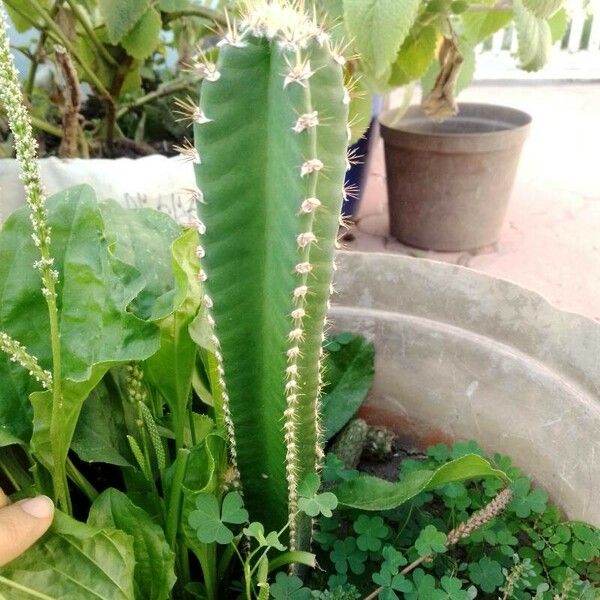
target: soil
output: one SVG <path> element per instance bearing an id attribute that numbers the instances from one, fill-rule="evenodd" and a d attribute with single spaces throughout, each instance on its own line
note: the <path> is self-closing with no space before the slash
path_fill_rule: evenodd
<path id="1" fill-rule="evenodd" d="M 381 460 L 376 461 L 372 460 L 361 459 L 357 468 L 359 471 L 390 481 L 397 481 L 399 469 L 402 462 L 407 459 L 422 460 L 426 458 L 425 454 L 417 450 L 400 446 L 398 440 L 395 440 L 392 445 L 392 453 Z"/>

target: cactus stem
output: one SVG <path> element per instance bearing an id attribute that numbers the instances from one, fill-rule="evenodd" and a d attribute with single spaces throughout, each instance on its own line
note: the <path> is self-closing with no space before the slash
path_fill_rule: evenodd
<path id="1" fill-rule="evenodd" d="M 247 44 L 243 39 L 244 35 L 240 32 L 236 22 L 231 20 L 228 11 L 225 11 L 226 30 L 221 30 L 222 39 L 218 42 L 217 46 L 222 47 L 226 45 L 237 48 L 243 48 L 247 46 Z"/>
<path id="2" fill-rule="evenodd" d="M 196 257 L 200 259 L 205 257 L 205 252 L 204 248 L 200 245 L 198 245 L 196 249 Z"/>
<path id="3" fill-rule="evenodd" d="M 300 328 L 296 328 L 289 332 L 288 339 L 291 341 L 298 341 L 303 339 L 303 334 L 304 336 L 303 330 Z"/>
<path id="4" fill-rule="evenodd" d="M 296 299 L 300 299 L 304 298 L 308 290 L 307 286 L 305 285 L 301 285 L 294 289 L 293 294 L 294 298 Z"/>
<path id="5" fill-rule="evenodd" d="M 312 197 L 304 200 L 301 205 L 300 213 L 308 214 L 313 212 L 317 208 L 321 206 L 321 201 L 316 198 Z"/>
<path id="6" fill-rule="evenodd" d="M 299 249 L 303 249 L 312 243 L 316 241 L 316 237 L 313 232 L 308 232 L 300 233 L 296 239 Z"/>
<path id="7" fill-rule="evenodd" d="M 193 59 L 192 67 L 195 73 L 203 77 L 205 81 L 214 82 L 219 80 L 221 75 L 217 68 L 216 64 L 208 60 L 202 51 Z"/>
<path id="8" fill-rule="evenodd" d="M 312 270 L 312 265 L 308 262 L 300 262 L 302 263 L 298 263 L 295 267 L 295 272 L 302 275 L 310 273 Z"/>
<path id="9" fill-rule="evenodd" d="M 206 282 L 208 278 L 206 273 L 204 270 L 200 269 L 198 273 L 198 280 L 201 282 Z"/>
<path id="10" fill-rule="evenodd" d="M 289 84 L 296 83 L 305 88 L 307 87 L 307 82 L 314 73 L 311 69 L 310 62 L 309 60 L 297 60 L 296 64 L 292 65 L 286 57 L 286 62 L 289 69 L 284 79 L 283 84 L 284 90 Z"/>

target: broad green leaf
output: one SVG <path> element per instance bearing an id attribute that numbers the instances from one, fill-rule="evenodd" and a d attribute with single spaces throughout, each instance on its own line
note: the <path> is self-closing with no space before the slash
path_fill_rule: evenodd
<path id="1" fill-rule="evenodd" d="M 101 528 L 81 523 L 57 511 L 51 531 L 22 556 L 0 569 L 0 575 L 25 587 L 57 600 L 134 600 L 134 542 L 132 537 L 114 528 Z M 0 593 L 4 593 L 11 600 L 31 600 L 37 596 L 20 591 L 0 583 Z"/>
<path id="2" fill-rule="evenodd" d="M 415 21 L 420 4 L 419 0 L 344 0 L 344 20 L 349 36 L 353 41 L 355 48 L 358 52 L 365 67 L 375 79 L 387 80 L 392 66 L 400 47 Z"/>
<path id="3" fill-rule="evenodd" d="M 468 12 L 462 15 L 463 33 L 464 37 L 469 40 L 470 44 L 474 46 L 483 41 L 495 33 L 508 25 L 512 19 L 512 12 L 509 10 L 488 10 L 490 11 L 472 12 Z"/>
<path id="4" fill-rule="evenodd" d="M 147 11 L 149 6 L 149 0 L 98 0 L 98 5 L 101 13 L 105 21 L 109 39 L 112 44 L 116 44 L 120 42 L 123 37 L 133 29 L 136 24 Z"/>
<path id="5" fill-rule="evenodd" d="M 430 470 L 416 470 L 405 475 L 401 481 L 393 482 L 366 475 L 362 475 L 357 479 L 341 483 L 334 491 L 340 507 L 354 508 L 365 510 L 389 510 L 397 507 L 410 500 L 420 493 L 445 484 L 475 478 L 491 476 L 506 479 L 504 472 L 493 468 L 488 461 L 477 455 L 472 454 L 449 462 L 434 471 Z"/>
<path id="6" fill-rule="evenodd" d="M 101 383 L 93 390 L 85 401 L 76 427 L 71 446 L 81 460 L 88 462 L 100 462 L 120 466 L 132 466 L 129 460 L 130 452 L 126 439 L 127 432 L 121 399 L 109 393 L 104 383 Z"/>
<path id="7" fill-rule="evenodd" d="M 122 38 L 121 43 L 129 55 L 139 60 L 143 60 L 149 57 L 156 49 L 159 43 L 162 24 L 160 14 L 155 8 L 149 8 L 141 18 L 127 34 Z"/>
<path id="8" fill-rule="evenodd" d="M 547 21 L 534 15 L 523 5 L 522 0 L 514 0 L 513 5 L 514 18 L 518 42 L 518 54 L 520 61 L 520 67 L 527 71 L 538 71 L 546 64 L 551 49 L 552 41 L 552 33 L 549 25 Z"/>
<path id="9" fill-rule="evenodd" d="M 321 410 L 326 440 L 330 439 L 343 428 L 359 409 L 372 385 L 374 369 L 374 348 L 372 343 L 359 336 L 352 336 L 343 344 L 337 344 L 335 336 L 330 342 L 340 346 L 337 350 L 328 352 L 326 356 L 325 369 L 328 382 L 321 401 Z"/>
<path id="10" fill-rule="evenodd" d="M 543 19 L 547 19 L 553 15 L 564 6 L 564 0 L 523 0 L 523 5 L 535 16 Z"/>
<path id="11" fill-rule="evenodd" d="M 166 600 L 176 580 L 174 569 L 174 555 L 167 542 L 162 528 L 156 524 L 144 510 L 138 507 L 124 494 L 114 488 L 110 488 L 101 494 L 92 505 L 88 519 L 88 524 L 101 528 L 116 528 L 130 535 L 133 539 L 133 548 L 135 559 L 134 577 L 135 597 L 147 600 Z"/>
<path id="12" fill-rule="evenodd" d="M 552 39 L 553 44 L 563 39 L 567 31 L 569 20 L 569 16 L 566 9 L 562 8 L 547 20 L 551 31 Z"/>
<path id="13" fill-rule="evenodd" d="M 32 28 L 36 23 L 36 29 L 42 29 L 38 26 L 42 21 L 34 7 L 28 2 L 17 2 L 18 10 L 15 10 L 6 3 L 2 3 L 16 29 L 19 32 L 24 32 Z M 46 9 L 50 9 L 53 3 L 53 0 L 40 0 L 39 5 Z"/>
<path id="14" fill-rule="evenodd" d="M 52 252 L 60 280 L 57 290 L 60 322 L 63 406 L 59 436 L 52 439 L 65 459 L 83 401 L 112 365 L 146 358 L 155 352 L 158 346 L 158 328 L 141 320 L 126 309 L 144 287 L 144 277 L 135 269 L 113 256 L 105 236 L 104 225 L 92 188 L 78 185 L 48 199 L 49 222 L 52 228 Z M 30 224 L 27 207 L 14 212 L 5 223 L 0 234 L 0 327 L 26 346 L 45 368 L 51 368 L 51 352 L 47 308 L 40 289 L 39 275 L 31 268 L 38 255 L 30 236 Z M 0 417 L 9 417 L 8 430 L 21 439 L 23 434 L 22 423 L 25 418 L 31 420 L 25 403 L 28 395 L 36 389 L 21 372 L 15 375 L 5 356 L 0 356 L 0 372 L 8 373 L 8 383 L 0 388 Z M 34 409 L 34 432 L 32 444 L 39 459 L 48 466 L 52 465 L 51 443 L 49 431 L 51 406 L 50 392 L 35 392 L 30 396 Z"/>
<path id="15" fill-rule="evenodd" d="M 392 67 L 392 71 L 389 83 L 393 86 L 399 86 L 404 85 L 419 78 L 426 72 L 435 56 L 438 35 L 436 29 L 431 26 L 426 26 L 416 33 L 408 36 L 405 40 Z"/>
<path id="16" fill-rule="evenodd" d="M 349 110 L 349 121 L 351 133 L 350 144 L 354 144 L 364 135 L 368 128 L 372 118 L 372 95 L 362 80 L 355 81 L 355 93 L 351 95 Z"/>
<path id="17" fill-rule="evenodd" d="M 192 1 L 188 0 L 159 0 L 159 9 L 164 12 L 178 12 L 190 7 Z"/>
<path id="18" fill-rule="evenodd" d="M 107 238 L 112 252 L 119 260 L 136 268 L 144 277 L 144 286 L 130 306 L 130 310 L 142 318 L 157 321 L 172 313 L 175 307 L 182 302 L 187 286 L 178 281 L 176 286 L 176 269 L 181 270 L 174 256 L 173 244 L 182 234 L 182 228 L 167 214 L 151 209 L 127 209 L 113 200 L 99 202 L 99 206 L 104 220 Z"/>
<path id="19" fill-rule="evenodd" d="M 172 257 L 172 269 L 175 279 L 175 296 L 172 300 L 174 310 L 158 322 L 160 330 L 160 348 L 146 363 L 145 371 L 149 381 L 160 391 L 170 408 L 176 435 L 180 435 L 187 420 L 187 408 L 192 386 L 192 379 L 196 363 L 197 347 L 190 334 L 189 328 L 198 312 L 201 293 L 198 277 L 199 266 L 196 251 L 198 243 L 198 236 L 196 231 L 189 229 L 173 242 L 171 249 Z"/>

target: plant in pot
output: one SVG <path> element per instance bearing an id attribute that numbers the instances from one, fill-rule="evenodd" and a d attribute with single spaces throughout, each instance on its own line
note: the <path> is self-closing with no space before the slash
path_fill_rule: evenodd
<path id="1" fill-rule="evenodd" d="M 53 191 L 84 181 L 98 186 L 104 195 L 131 204 L 160 203 L 172 213 L 183 212 L 191 203 L 182 191 L 173 199 L 173 192 L 193 185 L 180 162 L 168 161 L 156 155 L 175 156 L 173 145 L 181 142 L 186 129 L 172 103 L 186 105 L 202 75 L 193 65 L 198 52 L 210 53 L 218 38 L 216 31 L 225 24 L 224 2 L 212 3 L 213 9 L 191 2 L 101 1 L 97 2 L 29 0 L 7 0 L 5 5 L 17 31 L 13 44 L 19 44 L 19 33 L 25 33 L 30 41 L 15 48 L 29 59 L 29 69 L 23 81 L 24 96 L 30 107 L 41 156 L 50 157 L 96 159 L 91 162 L 44 160 L 41 168 L 44 180 Z M 4 203 L 5 217 L 24 199 L 18 189 L 14 161 L 2 161 L 3 187 L 12 198 Z M 122 164 L 105 160 L 120 157 L 146 157 L 153 158 Z M 163 173 L 168 184 L 162 184 L 152 175 L 158 171 Z M 4 156 L 12 156 L 10 140 L 4 144 Z M 138 182 L 135 188 L 128 185 L 133 169 Z M 5 118 L 3 131 L 7 131 Z"/>
<path id="2" fill-rule="evenodd" d="M 510 6 L 447 0 L 418 1 L 390 3 L 382 0 L 349 0 L 334 2 L 314 1 L 341 25 L 333 31 L 350 41 L 348 45 L 359 57 L 348 64 L 352 72 L 360 74 L 368 112 L 371 92 L 386 93 L 404 85 L 404 99 L 400 107 L 382 114 L 380 120 L 385 146 L 391 233 L 405 243 L 427 249 L 450 250 L 470 249 L 487 245 L 496 241 L 503 220 L 519 157 L 530 119 L 523 113 L 502 107 L 465 105 L 459 116 L 455 98 L 472 80 L 475 69 L 475 48 L 496 32 L 513 23 L 518 37 L 518 56 L 521 68 L 534 72 L 545 66 L 552 44 L 563 37 L 568 21 L 562 2 L 516 1 Z M 409 107 L 415 83 L 420 80 L 423 95 L 422 108 Z M 366 129 L 369 113 L 363 109 L 358 120 Z M 493 168 L 483 162 L 479 170 L 468 168 L 486 159 L 493 160 Z M 465 153 L 471 157 L 461 161 Z"/>
<path id="3" fill-rule="evenodd" d="M 490 494 L 462 525 L 427 524 L 418 535 L 410 565 L 380 524 L 360 518 L 358 545 L 376 546 L 372 539 L 388 540 L 366 594 L 390 597 L 410 583 L 418 599 L 423 584 L 440 593 L 433 597 L 472 598 L 460 577 L 444 575 L 432 584 L 423 570 L 440 554 L 498 516 L 521 491 L 505 486 L 515 474 L 470 451 L 413 469 L 395 482 L 337 471 L 344 483 L 332 489 L 319 489 L 323 439 L 344 425 L 334 394 L 345 395 L 343 384 L 360 400 L 365 392 L 364 369 L 355 386 L 345 375 L 331 390 L 322 433 L 319 403 L 324 352 L 353 359 L 364 354 L 364 342 L 337 337 L 323 351 L 322 338 L 333 269 L 333 255 L 346 161 L 347 107 L 339 54 L 320 27 L 290 4 L 252 3 L 241 25 L 228 31 L 216 63 L 207 62 L 194 128 L 198 156 L 194 166 L 202 194 L 195 228 L 182 228 L 167 216 L 151 209 L 126 209 L 113 202 L 98 202 L 91 188 L 78 185 L 46 200 L 41 187 L 30 123 L 24 110 L 3 26 L 0 30 L 0 92 L 15 139 L 29 206 L 16 211 L 0 230 L 1 330 L 0 464 L 3 484 L 16 499 L 37 491 L 53 496 L 59 509 L 52 529 L 35 547 L 0 570 L 0 591 L 11 599 L 166 598 L 283 598 L 312 596 L 297 574 L 310 578 L 299 566 L 315 566 L 310 540 L 313 518 L 330 518 L 339 504 L 350 523 L 352 511 L 397 508 L 438 486 L 484 477 Z M 337 551 L 338 574 L 365 562 L 340 529 Z M 334 582 L 317 597 L 357 597 L 351 586 Z M 588 555 L 596 550 L 596 533 L 589 527 Z M 527 565 L 510 578 L 522 587 Z M 590 586 L 577 572 L 570 587 Z M 281 571 L 291 564 L 297 575 Z"/>

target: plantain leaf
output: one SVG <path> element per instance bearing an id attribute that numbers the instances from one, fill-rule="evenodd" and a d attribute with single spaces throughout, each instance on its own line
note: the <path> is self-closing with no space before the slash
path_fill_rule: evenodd
<path id="1" fill-rule="evenodd" d="M 1 576 L 20 585 L 20 590 L 0 581 L 0 593 L 13 600 L 30 600 L 37 597 L 61 600 L 96 600 L 100 598 L 114 600 L 134 600 L 134 541 L 132 537 L 114 528 L 101 528 L 81 523 L 57 511 L 51 531 L 23 555 L 0 569 Z"/>
<path id="2" fill-rule="evenodd" d="M 521 0 L 514 0 L 513 5 L 513 9 L 518 42 L 518 53 L 521 68 L 527 71 L 538 71 L 546 64 L 551 49 L 552 41 L 552 33 L 549 25 L 547 21 L 541 18 L 537 17 L 524 6 Z"/>
<path id="3" fill-rule="evenodd" d="M 354 41 L 355 48 L 360 55 L 363 64 L 374 79 L 388 80 L 392 65 L 403 42 L 414 23 L 417 16 L 420 4 L 419 0 L 344 0 L 344 20 L 349 37 Z"/>
<path id="4" fill-rule="evenodd" d="M 88 524 L 102 528 L 116 528 L 130 535 L 133 539 L 133 549 L 135 558 L 134 579 L 135 597 L 147 600 L 166 600 L 175 582 L 174 555 L 167 542 L 162 528 L 153 522 L 148 513 L 131 502 L 127 496 L 114 488 L 110 488 L 101 494 L 94 502 L 90 510 Z"/>
<path id="5" fill-rule="evenodd" d="M 354 508 L 364 510 L 387 510 L 395 508 L 410 500 L 420 493 L 448 483 L 463 481 L 468 479 L 493 476 L 507 481 L 507 477 L 504 472 L 492 467 L 490 463 L 479 455 L 469 454 L 449 462 L 434 471 L 424 469 L 408 473 L 401 481 L 393 482 L 366 475 L 362 475 L 356 479 L 341 483 L 334 491 L 340 507 Z"/>

